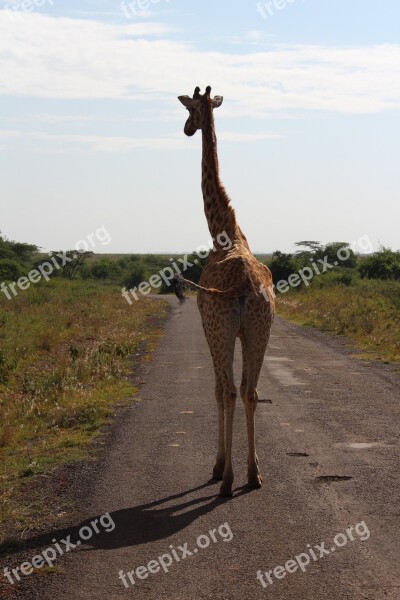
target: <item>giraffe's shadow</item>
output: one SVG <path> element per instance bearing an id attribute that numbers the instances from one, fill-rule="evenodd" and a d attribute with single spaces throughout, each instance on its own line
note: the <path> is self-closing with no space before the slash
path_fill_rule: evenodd
<path id="1" fill-rule="evenodd" d="M 222 504 L 252 491 L 246 486 L 237 488 L 232 499 L 222 498 L 216 494 L 203 496 L 184 501 L 181 500 L 186 496 L 211 486 L 216 481 L 210 481 L 202 485 L 149 503 L 115 511 L 105 515 L 97 515 L 89 518 L 72 527 L 55 530 L 49 533 L 37 535 L 27 540 L 24 545 L 23 551 L 35 548 L 54 547 L 54 541 L 59 542 L 69 539 L 74 544 L 81 538 L 80 531 L 85 527 L 85 536 L 89 534 L 89 529 L 93 531 L 93 523 L 97 518 L 97 527 L 100 533 L 94 533 L 88 540 L 83 542 L 80 551 L 89 551 L 93 549 L 113 549 L 143 545 L 149 543 L 167 538 L 183 530 L 201 516 L 211 512 Z M 21 552 L 20 548 L 14 552 Z M 11 551 L 8 555 L 15 553 Z"/>

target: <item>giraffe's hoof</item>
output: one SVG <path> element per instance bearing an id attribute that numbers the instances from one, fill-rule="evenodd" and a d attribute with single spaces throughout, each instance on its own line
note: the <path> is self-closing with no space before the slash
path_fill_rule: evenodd
<path id="1" fill-rule="evenodd" d="M 213 469 L 212 479 L 214 480 L 221 481 L 223 478 L 223 467 L 221 470 L 219 467 L 215 466 Z"/>
<path id="2" fill-rule="evenodd" d="M 221 485 L 220 490 L 220 494 L 218 494 L 222 497 L 230 497 L 233 495 L 232 492 L 232 484 L 228 484 L 224 482 Z"/>
<path id="3" fill-rule="evenodd" d="M 262 483 L 263 479 L 260 473 L 250 476 L 248 476 L 248 483 L 249 487 L 253 488 L 258 489 L 262 487 Z"/>

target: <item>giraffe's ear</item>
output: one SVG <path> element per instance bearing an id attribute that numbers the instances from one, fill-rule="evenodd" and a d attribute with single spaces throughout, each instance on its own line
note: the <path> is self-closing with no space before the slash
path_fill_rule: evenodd
<path id="1" fill-rule="evenodd" d="M 221 96 L 215 96 L 212 102 L 212 104 L 213 108 L 217 108 L 221 106 L 223 102 L 223 97 Z"/>
<path id="2" fill-rule="evenodd" d="M 188 108 L 190 107 L 192 102 L 192 98 L 189 97 L 191 96 L 185 95 L 178 97 L 179 101 L 186 107 L 184 108 Z"/>

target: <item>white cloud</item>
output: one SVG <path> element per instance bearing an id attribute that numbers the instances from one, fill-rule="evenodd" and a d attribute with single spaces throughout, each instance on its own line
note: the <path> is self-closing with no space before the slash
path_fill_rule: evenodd
<path id="1" fill-rule="evenodd" d="M 261 46 L 265 46 L 271 43 L 273 36 L 265 31 L 252 30 L 239 34 L 241 35 L 234 35 L 226 36 L 222 38 L 227 42 L 233 45 Z M 221 36 L 217 39 L 221 40 Z"/>
<path id="2" fill-rule="evenodd" d="M 113 116 L 101 114 L 95 115 L 79 115 L 43 113 L 36 113 L 30 112 L 22 116 L 10 116 L 4 114 L 0 115 L 0 122 L 7 123 L 25 123 L 31 125 L 34 123 L 44 123 L 50 126 L 61 124 L 83 124 L 94 123 L 98 125 L 111 124 L 136 123 L 145 123 L 154 122 L 155 119 L 154 110 L 148 110 L 142 109 L 138 115 L 134 116 L 126 116 L 118 114 L 114 114 Z M 182 122 L 182 114 L 181 110 L 175 111 L 157 111 L 157 122 Z"/>
<path id="3" fill-rule="evenodd" d="M 188 145 L 184 143 L 184 138 L 180 139 L 176 136 L 172 136 L 161 138 L 137 138 L 125 136 L 112 136 L 69 134 L 50 134 L 43 132 L 34 132 L 12 131 L 4 130 L 0 132 L 0 142 L 24 141 L 24 143 L 35 142 L 35 147 L 39 148 L 38 143 L 52 145 L 56 144 L 62 149 L 66 150 L 70 147 L 79 148 L 93 152 L 128 152 L 133 150 L 142 148 L 161 149 L 176 149 L 183 148 L 188 149 Z"/>
<path id="4" fill-rule="evenodd" d="M 160 13 L 156 13 L 155 11 L 145 10 L 140 11 L 136 9 L 135 13 L 129 12 L 129 8 L 124 11 L 121 7 L 119 11 L 80 10 L 76 9 L 72 9 L 69 14 L 78 15 L 84 17 L 94 17 L 98 16 L 103 17 L 123 17 L 127 18 L 131 20 L 139 18 L 146 19 L 151 18 L 158 17 Z"/>
<path id="5" fill-rule="evenodd" d="M 5 11 L 0 11 L 0 27 L 2 31 L 0 42 L 0 94 L 69 99 L 139 99 L 146 102 L 155 98 L 164 110 L 175 101 L 175 96 L 181 93 L 191 93 L 195 85 L 213 84 L 216 92 L 226 96 L 224 115 L 239 117 L 248 116 L 263 117 L 272 111 L 305 110 L 311 109 L 349 113 L 371 113 L 400 107 L 400 45 L 380 45 L 360 48 L 308 46 L 272 46 L 267 50 L 244 54 L 202 51 L 187 43 L 171 39 L 172 31 L 165 26 L 155 23 L 140 23 L 108 24 L 92 20 L 59 18 L 37 13 L 21 15 L 16 23 L 11 25 Z"/>
<path id="6" fill-rule="evenodd" d="M 37 131 L 31 132 L 12 130 L 0 130 L 0 148 L 6 149 L 6 145 L 15 142 L 34 143 L 34 148 L 42 150 L 48 148 L 51 152 L 56 144 L 58 151 L 71 149 L 92 152 L 128 152 L 139 149 L 150 149 L 157 150 L 172 149 L 177 150 L 182 149 L 187 150 L 198 146 L 195 140 L 185 138 L 181 133 L 157 138 L 139 138 L 124 136 L 87 135 L 77 134 L 52 134 Z M 242 142 L 262 141 L 281 138 L 276 134 L 267 132 L 261 133 L 243 133 L 226 131 L 218 135 L 219 140 L 233 143 Z"/>
<path id="7" fill-rule="evenodd" d="M 229 132 L 222 132 L 217 135 L 219 140 L 230 142 L 245 142 L 262 141 L 274 139 L 280 139 L 283 137 L 279 134 L 273 133 L 272 132 L 256 133 Z"/>
<path id="8" fill-rule="evenodd" d="M 72 14 L 81 16 L 86 17 L 93 17 L 97 16 L 104 17 L 116 16 L 121 17 L 121 11 L 103 11 L 93 10 L 95 11 L 85 10 L 73 9 L 69 11 Z"/>

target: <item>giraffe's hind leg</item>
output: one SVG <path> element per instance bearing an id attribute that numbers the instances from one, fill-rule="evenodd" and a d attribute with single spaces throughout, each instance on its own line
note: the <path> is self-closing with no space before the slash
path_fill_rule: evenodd
<path id="1" fill-rule="evenodd" d="M 215 392 L 217 402 L 218 416 L 218 446 L 216 462 L 213 469 L 213 479 L 218 480 L 222 480 L 225 466 L 225 460 L 224 421 L 224 413 L 223 390 L 223 385 L 216 370 L 215 375 L 216 379 Z"/>
<path id="2" fill-rule="evenodd" d="M 247 434 L 248 438 L 248 482 L 251 487 L 260 488 L 262 483 L 262 477 L 259 468 L 259 462 L 256 450 L 255 435 L 255 413 L 257 405 L 258 397 L 256 386 L 258 380 L 258 376 L 261 366 L 258 370 L 258 375 L 254 363 L 254 355 L 249 359 L 249 353 L 250 347 L 248 343 L 242 339 L 243 369 L 241 387 L 241 397 L 245 405 Z"/>
<path id="3" fill-rule="evenodd" d="M 243 371 L 240 391 L 242 399 L 245 405 L 247 434 L 248 438 L 248 482 L 251 487 L 259 488 L 262 484 L 262 477 L 259 468 L 259 462 L 256 450 L 255 431 L 255 413 L 258 400 L 257 385 L 269 337 L 271 323 L 267 304 L 263 305 L 264 299 L 260 304 L 259 311 L 256 312 L 258 318 L 254 319 L 254 313 L 251 309 L 251 299 L 242 320 L 241 336 L 243 363 Z M 258 299 L 254 299 L 253 302 L 258 302 Z"/>
<path id="4" fill-rule="evenodd" d="M 214 354 L 216 350 L 216 346 L 214 343 L 212 352 L 216 376 L 216 391 L 218 411 L 218 446 L 217 459 L 213 472 L 213 476 L 222 479 L 220 491 L 221 496 L 232 496 L 232 486 L 234 477 L 232 463 L 232 451 L 233 423 L 236 401 L 236 390 L 233 379 L 233 358 L 235 338 L 233 337 L 230 344 L 228 339 L 222 340 L 220 339 L 217 345 L 217 352 L 218 358 L 214 360 Z"/>
<path id="5" fill-rule="evenodd" d="M 236 391 L 233 378 L 233 362 L 235 341 L 239 326 L 239 311 L 238 304 L 235 300 L 231 301 L 224 299 L 203 299 L 199 304 L 205 334 L 212 356 L 216 380 L 216 396 L 218 411 L 218 446 L 217 457 L 212 476 L 222 480 L 220 495 L 225 496 L 231 496 L 233 483 L 232 450 L 233 421 L 236 402 Z"/>

